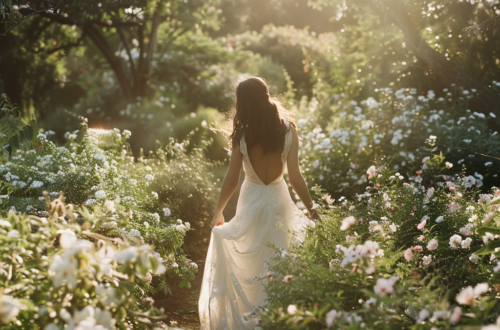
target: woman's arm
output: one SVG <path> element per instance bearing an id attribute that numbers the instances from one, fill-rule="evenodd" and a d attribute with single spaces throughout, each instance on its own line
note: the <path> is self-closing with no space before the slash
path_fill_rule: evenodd
<path id="1" fill-rule="evenodd" d="M 310 196 L 308 188 L 306 183 L 300 171 L 299 164 L 299 140 L 297 132 L 293 126 L 291 127 L 292 133 L 292 143 L 287 159 L 288 176 L 290 183 L 292 187 L 299 197 L 307 209 L 311 218 L 319 220 L 321 219 L 318 214 L 313 208 L 313 202 Z"/>
<path id="2" fill-rule="evenodd" d="M 229 200 L 237 188 L 239 183 L 242 164 L 243 155 L 240 151 L 239 143 L 233 143 L 232 147 L 230 163 L 229 166 L 228 171 L 223 181 L 219 198 L 218 202 L 216 207 L 215 214 L 211 223 L 211 227 L 222 225 L 224 222 L 223 211 Z"/>

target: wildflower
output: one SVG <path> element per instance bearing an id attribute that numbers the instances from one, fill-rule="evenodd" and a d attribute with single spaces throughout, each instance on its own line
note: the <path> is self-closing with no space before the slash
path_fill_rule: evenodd
<path id="1" fill-rule="evenodd" d="M 453 166 L 453 164 L 449 162 L 445 162 L 445 164 L 446 168 L 451 169 Z"/>
<path id="2" fill-rule="evenodd" d="M 457 249 L 461 244 L 462 240 L 461 236 L 457 235 L 453 235 L 450 239 L 449 243 L 451 248 L 453 249 Z"/>
<path id="3" fill-rule="evenodd" d="M 427 255 L 429 256 L 423 256 L 423 260 L 422 260 L 424 265 L 426 266 L 430 264 L 432 261 L 432 255 Z"/>
<path id="4" fill-rule="evenodd" d="M 288 314 L 292 314 L 292 315 L 296 313 L 297 313 L 298 310 L 297 309 L 296 305 L 290 304 L 287 309 Z"/>
<path id="5" fill-rule="evenodd" d="M 458 306 L 456 306 L 453 311 L 452 315 L 450 317 L 450 323 L 454 325 L 459 323 L 461 319 L 462 315 L 462 309 Z"/>
<path id="6" fill-rule="evenodd" d="M 370 179 L 375 176 L 377 175 L 376 167 L 372 165 L 372 166 L 369 167 L 366 173 L 368 178 L 369 179 Z"/>
<path id="7" fill-rule="evenodd" d="M 425 309 L 424 309 L 419 312 L 418 320 L 417 318 L 416 322 L 419 323 L 421 323 L 425 321 L 428 317 L 429 319 L 430 313 Z"/>
<path id="8" fill-rule="evenodd" d="M 422 230 L 423 230 L 426 224 L 426 220 L 424 220 L 417 225 L 417 229 Z"/>
<path id="9" fill-rule="evenodd" d="M 145 179 L 149 181 L 153 181 L 154 180 L 154 176 L 150 174 L 147 174 L 145 177 Z"/>
<path id="10" fill-rule="evenodd" d="M 62 286 L 64 282 L 70 287 L 75 287 L 77 282 L 78 268 L 77 260 L 73 258 L 62 258 L 61 255 L 55 255 L 52 263 L 49 268 L 49 273 L 52 277 L 52 281 L 55 288 Z"/>
<path id="11" fill-rule="evenodd" d="M 375 306 L 375 305 L 377 301 L 377 299 L 373 297 L 369 299 L 365 302 L 364 307 L 366 308 L 370 308 L 371 306 Z"/>
<path id="12" fill-rule="evenodd" d="M 405 259 L 409 262 L 411 261 L 413 257 L 413 253 L 411 248 L 409 248 L 405 251 L 404 255 Z"/>
<path id="13" fill-rule="evenodd" d="M 439 311 L 434 311 L 432 318 L 429 320 L 432 322 L 434 322 L 438 320 L 446 320 L 448 316 L 448 311 L 444 310 L 441 311 L 437 310 Z"/>
<path id="14" fill-rule="evenodd" d="M 472 239 L 468 237 L 469 238 L 467 238 L 461 242 L 461 246 L 463 249 L 470 248 L 470 245 L 472 241 Z"/>
<path id="15" fill-rule="evenodd" d="M 152 215 L 154 219 L 156 222 L 160 222 L 160 217 L 158 213 L 153 213 Z"/>
<path id="16" fill-rule="evenodd" d="M 59 240 L 60 244 L 63 249 L 70 249 L 73 245 L 76 242 L 77 238 L 74 232 L 70 229 L 66 229 L 62 230 L 58 230 L 57 233 L 61 235 Z"/>
<path id="17" fill-rule="evenodd" d="M 169 208 L 165 207 L 166 208 L 163 208 L 164 215 L 165 217 L 169 217 L 171 214 L 171 210 Z"/>
<path id="18" fill-rule="evenodd" d="M 478 263 L 479 259 L 479 257 L 474 253 L 473 252 L 469 258 L 470 261 L 474 263 Z M 495 269 L 494 270 L 495 272 Z"/>
<path id="19" fill-rule="evenodd" d="M 11 230 L 7 233 L 7 237 L 14 238 L 20 238 L 20 234 L 18 230 Z"/>
<path id="20" fill-rule="evenodd" d="M 414 252 L 421 252 L 423 251 L 423 247 L 419 245 L 417 245 L 413 247 L 410 249 Z"/>
<path id="21" fill-rule="evenodd" d="M 328 328 L 333 326 L 338 316 L 338 312 L 336 310 L 332 309 L 326 315 L 326 323 Z"/>
<path id="22" fill-rule="evenodd" d="M 105 206 L 108 211 L 114 213 L 116 211 L 115 207 L 115 203 L 112 201 L 108 200 L 105 202 Z"/>
<path id="23" fill-rule="evenodd" d="M 375 294 L 380 295 L 378 296 L 384 297 L 388 294 L 390 294 L 394 293 L 394 291 L 393 287 L 396 281 L 400 279 L 398 278 L 400 277 L 394 276 L 388 279 L 382 278 L 377 279 L 377 282 L 375 286 L 374 285 L 374 290 Z"/>
<path id="24" fill-rule="evenodd" d="M 158 193 L 154 192 L 152 192 L 152 196 L 153 195 L 155 199 L 158 199 Z"/>
<path id="25" fill-rule="evenodd" d="M 348 218 L 343 219 L 342 224 L 340 228 L 340 230 L 344 231 L 348 229 L 353 225 L 355 224 L 355 218 L 352 216 L 346 217 Z"/>
<path id="26" fill-rule="evenodd" d="M 436 239 L 432 239 L 431 242 L 430 240 L 427 246 L 427 249 L 431 251 L 436 250 L 438 246 L 438 241 L 437 243 Z"/>
<path id="27" fill-rule="evenodd" d="M 444 221 L 444 217 L 443 216 L 439 216 L 439 217 L 435 219 L 436 223 L 442 223 L 440 222 Z"/>
<path id="28" fill-rule="evenodd" d="M 24 306 L 20 303 L 18 299 L 8 295 L 0 295 L 0 323 L 4 324 L 8 324 L 13 321 L 13 320 L 19 313 L 21 309 L 24 309 Z"/>
<path id="29" fill-rule="evenodd" d="M 474 300 L 474 299 L 480 296 L 488 291 L 488 284 L 486 283 L 482 283 L 477 285 L 473 289 L 472 286 L 469 286 L 464 289 L 456 296 L 456 300 L 459 304 L 464 305 L 471 306 Z"/>
<path id="30" fill-rule="evenodd" d="M 487 244 L 489 240 L 494 240 L 494 235 L 489 232 L 486 232 L 484 236 L 482 236 L 482 237 L 484 244 Z"/>
<path id="31" fill-rule="evenodd" d="M 106 197 L 106 194 L 104 190 L 98 190 L 97 192 L 96 190 L 95 196 L 97 199 L 101 199 Z"/>
<path id="32" fill-rule="evenodd" d="M 285 283 L 289 283 L 293 278 L 293 276 L 291 275 L 286 275 L 283 280 Z"/>
<path id="33" fill-rule="evenodd" d="M 39 181 L 33 181 L 30 186 L 30 188 L 41 188 L 44 184 L 43 182 Z"/>
<path id="34" fill-rule="evenodd" d="M 431 198 L 435 191 L 435 188 L 431 187 L 430 187 L 427 192 L 427 197 L 430 198 Z"/>

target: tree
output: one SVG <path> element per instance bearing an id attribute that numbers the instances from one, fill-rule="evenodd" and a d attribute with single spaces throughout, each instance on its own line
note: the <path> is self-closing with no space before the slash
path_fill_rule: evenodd
<path id="1" fill-rule="evenodd" d="M 109 0 L 105 1 L 90 1 L 78 0 L 61 4 L 57 11 L 51 10 L 42 11 L 38 15 L 44 19 L 31 20 L 32 29 L 37 31 L 38 36 L 52 24 L 59 24 L 64 29 L 70 29 L 74 26 L 78 27 L 80 34 L 76 39 L 70 42 L 60 44 L 46 52 L 57 52 L 61 50 L 67 50 L 82 45 L 81 41 L 87 38 L 97 47 L 105 60 L 116 76 L 125 97 L 129 102 L 133 102 L 137 97 L 148 97 L 150 91 L 148 86 L 151 67 L 158 46 L 168 47 L 175 39 L 189 31 L 202 27 L 215 28 L 217 15 L 214 4 L 217 0 L 206 1 L 200 0 L 179 1 L 171 0 L 127 0 L 118 2 Z M 158 34 L 159 28 L 167 31 L 167 38 L 158 41 Z"/>
<path id="2" fill-rule="evenodd" d="M 326 6 L 333 6 L 336 10 L 335 19 L 346 22 L 346 30 L 349 25 L 361 26 L 363 21 L 364 34 L 369 33 L 375 38 L 380 38 L 380 31 L 394 25 L 402 34 L 404 45 L 397 50 L 411 60 L 405 69 L 399 70 L 400 78 L 407 76 L 412 73 L 412 69 L 434 77 L 440 86 L 448 86 L 454 84 L 468 90 L 477 90 L 477 96 L 470 103 L 471 108 L 482 113 L 494 113 L 498 118 L 500 114 L 500 93 L 488 86 L 492 78 L 500 75 L 498 64 L 500 60 L 500 54 L 492 49 L 498 49 L 498 38 L 493 37 L 471 40 L 471 46 L 467 45 L 465 28 L 468 22 L 482 20 L 486 17 L 493 18 L 500 7 L 495 2 L 485 1 L 466 2 L 444 0 L 440 1 L 415 0 L 411 1 L 395 0 L 376 0 L 372 1 L 360 0 L 310 0 L 310 5 L 317 9 L 321 9 Z M 488 31 L 493 34 L 498 34 L 498 25 Z M 366 16 L 376 17 L 367 25 Z M 498 124 L 494 122 L 492 127 L 498 128 Z M 377 56 L 384 56 L 383 52 L 379 52 Z M 482 42 L 484 47 L 477 47 Z M 395 50 L 390 51 L 395 55 Z"/>

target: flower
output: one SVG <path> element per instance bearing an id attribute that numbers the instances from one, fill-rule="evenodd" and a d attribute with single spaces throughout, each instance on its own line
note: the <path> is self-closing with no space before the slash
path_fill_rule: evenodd
<path id="1" fill-rule="evenodd" d="M 394 291 L 393 287 L 396 281 L 400 279 L 398 278 L 400 277 L 394 276 L 388 279 L 382 278 L 377 279 L 376 285 L 374 286 L 374 290 L 375 294 L 380 295 L 378 296 L 385 297 L 387 294 L 391 294 L 395 292 Z"/>
<path id="2" fill-rule="evenodd" d="M 340 230 L 344 231 L 348 229 L 353 225 L 355 224 L 355 218 L 352 216 L 346 217 L 348 218 L 343 219 L 342 224 L 340 228 Z"/>
<path id="3" fill-rule="evenodd" d="M 167 217 L 171 215 L 171 210 L 169 208 L 165 207 L 164 209 L 163 207 L 164 216 Z"/>
<path id="4" fill-rule="evenodd" d="M 294 314 L 298 311 L 296 305 L 290 304 L 287 309 L 287 311 L 288 313 L 293 315 Z"/>
<path id="5" fill-rule="evenodd" d="M 453 311 L 452 315 L 450 317 L 450 323 L 453 324 L 457 324 L 460 322 L 462 315 L 462 309 L 458 306 L 456 306 Z"/>
<path id="6" fill-rule="evenodd" d="M 104 190 L 98 190 L 97 192 L 96 190 L 95 196 L 97 199 L 101 199 L 106 197 L 106 194 Z"/>
<path id="7" fill-rule="evenodd" d="M 369 167 L 366 173 L 368 178 L 369 179 L 370 179 L 375 176 L 377 175 L 377 171 L 375 165 L 374 167 L 373 165 Z"/>
<path id="8" fill-rule="evenodd" d="M 77 260 L 74 258 L 62 258 L 61 255 L 55 255 L 53 260 L 49 268 L 49 273 L 52 277 L 52 281 L 55 288 L 61 287 L 65 281 L 69 288 L 75 287 L 77 282 L 78 268 Z"/>
<path id="9" fill-rule="evenodd" d="M 326 315 L 326 321 L 327 327 L 332 327 L 335 322 L 338 316 L 338 312 L 336 310 L 332 309 Z"/>
<path id="10" fill-rule="evenodd" d="M 454 234 L 450 239 L 449 243 L 451 248 L 453 249 L 457 249 L 461 244 L 462 240 L 461 236 Z"/>
<path id="11" fill-rule="evenodd" d="M 436 239 L 432 239 L 431 242 L 430 240 L 427 246 L 427 249 L 431 251 L 436 250 L 438 246 L 438 243 Z"/>
<path id="12" fill-rule="evenodd" d="M 417 229 L 422 230 L 423 230 L 426 224 L 426 220 L 424 220 L 417 225 Z"/>
<path id="13" fill-rule="evenodd" d="M 456 300 L 459 304 L 464 305 L 471 306 L 474 301 L 474 299 L 478 297 L 487 292 L 489 287 L 487 283 L 481 283 L 477 285 L 473 289 L 472 286 L 469 286 L 464 289 L 456 296 Z"/>
<path id="14" fill-rule="evenodd" d="M 440 222 L 444 221 L 444 217 L 443 216 L 439 216 L 439 217 L 435 219 L 436 223 L 442 223 Z"/>
<path id="15" fill-rule="evenodd" d="M 20 238 L 20 234 L 18 230 L 11 230 L 7 233 L 7 237 L 14 238 Z"/>
<path id="16" fill-rule="evenodd" d="M 285 283 L 289 283 L 293 278 L 293 276 L 291 275 L 286 275 L 283 280 Z"/>
<path id="17" fill-rule="evenodd" d="M 8 324 L 19 314 L 20 310 L 25 307 L 20 303 L 18 299 L 8 295 L 0 295 L 0 323 Z"/>
<path id="18" fill-rule="evenodd" d="M 156 200 L 157 198 L 158 200 L 158 193 L 157 193 L 153 191 L 152 194 Z"/>
<path id="19" fill-rule="evenodd" d="M 65 229 L 63 230 L 58 230 L 57 233 L 60 234 L 60 239 L 59 239 L 61 247 L 64 249 L 70 249 L 76 241 L 77 239 L 76 234 L 70 229 Z"/>
<path id="20" fill-rule="evenodd" d="M 430 264 L 432 261 L 432 255 L 428 255 L 430 256 L 423 256 L 422 260 L 424 265 L 426 266 Z"/>
<path id="21" fill-rule="evenodd" d="M 449 162 L 445 162 L 445 164 L 446 168 L 451 169 L 453 166 L 453 164 Z"/>
<path id="22" fill-rule="evenodd" d="M 411 248 L 409 248 L 405 251 L 404 255 L 405 259 L 409 262 L 411 261 L 413 257 L 413 253 Z"/>
<path id="23" fill-rule="evenodd" d="M 469 248 L 472 241 L 472 239 L 468 237 L 466 239 L 461 242 L 461 247 L 464 249 Z"/>
<path id="24" fill-rule="evenodd" d="M 30 186 L 30 188 L 41 188 L 44 184 L 43 182 L 39 181 L 33 181 Z"/>
<path id="25" fill-rule="evenodd" d="M 108 200 L 105 202 L 105 206 L 107 210 L 113 213 L 116 211 L 115 207 L 115 203 L 112 201 Z"/>
<path id="26" fill-rule="evenodd" d="M 149 181 L 153 181 L 154 180 L 154 176 L 150 174 L 147 174 L 145 177 L 145 179 Z"/>
<path id="27" fill-rule="evenodd" d="M 470 261 L 474 263 L 478 263 L 479 259 L 479 257 L 474 253 L 473 252 L 469 258 Z M 495 273 L 495 268 L 494 271 Z"/>
<path id="28" fill-rule="evenodd" d="M 419 312 L 418 320 L 417 318 L 416 323 L 421 323 L 427 319 L 428 317 L 429 319 L 430 313 L 425 309 L 424 309 Z"/>

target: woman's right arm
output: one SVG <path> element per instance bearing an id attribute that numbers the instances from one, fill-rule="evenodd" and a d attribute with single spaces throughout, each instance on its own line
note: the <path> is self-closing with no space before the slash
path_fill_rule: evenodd
<path id="1" fill-rule="evenodd" d="M 299 144 L 298 135 L 296 130 L 293 126 L 290 128 L 292 131 L 292 142 L 290 150 L 287 159 L 288 176 L 290 184 L 299 197 L 300 199 L 307 209 L 312 219 L 321 220 L 320 216 L 313 208 L 313 202 L 310 196 L 308 188 L 306 183 L 300 171 L 299 164 Z"/>

